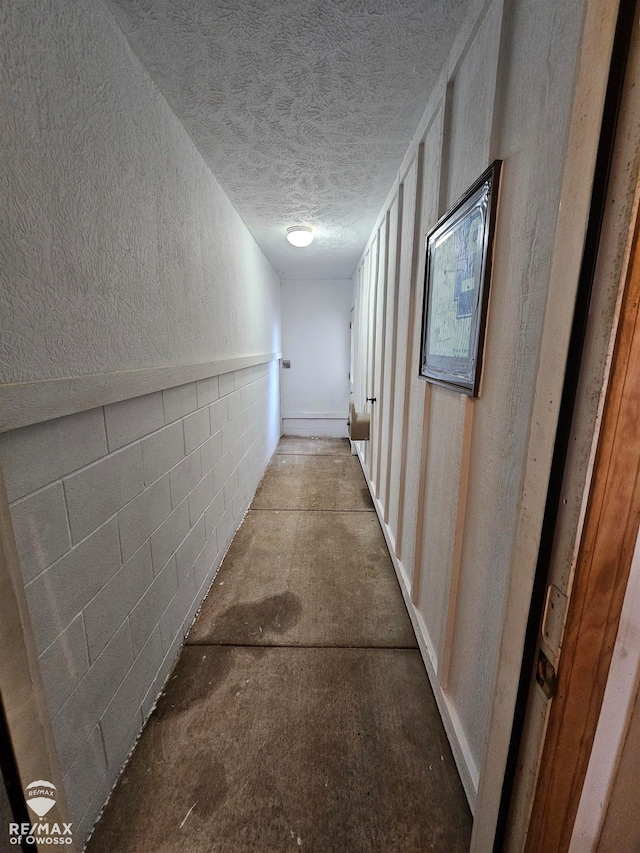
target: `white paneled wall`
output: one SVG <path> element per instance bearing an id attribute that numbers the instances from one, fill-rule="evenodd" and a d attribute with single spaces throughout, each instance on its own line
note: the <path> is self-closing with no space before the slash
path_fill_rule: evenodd
<path id="1" fill-rule="evenodd" d="M 83 840 L 92 826 L 158 694 L 230 542 L 241 521 L 279 437 L 277 360 L 5 433 L 0 438 L 0 452 L 26 592 L 52 723 L 77 839 Z"/>
<path id="2" fill-rule="evenodd" d="M 533 553 L 521 560 L 522 544 L 538 537 L 557 409 L 535 397 L 536 384 L 547 385 L 550 401 L 559 399 L 562 369 L 541 377 L 536 373 L 545 318 L 553 315 L 554 291 L 549 289 L 556 212 L 559 205 L 584 3 L 578 0 L 560 6 L 552 1 L 517 0 L 503 6 L 502 0 L 476 3 L 456 42 L 356 272 L 355 404 L 358 410 L 371 410 L 364 397 L 377 397 L 371 442 L 357 447 L 387 539 L 471 807 L 477 811 L 473 845 L 484 851 L 494 826 L 510 723 L 490 741 L 493 708 L 507 696 L 495 694 L 496 678 L 504 676 L 512 712 L 518 674 L 517 663 L 504 674 L 500 657 L 507 594 L 512 577 L 522 577 L 522 587 L 529 590 L 536 562 Z M 418 379 L 426 233 L 495 158 L 504 162 L 482 388 L 477 401 Z M 527 459 L 531 423 L 546 421 L 551 426 L 543 454 Z M 522 485 L 527 464 L 530 478 L 544 487 L 522 522 Z M 511 649 L 521 647 L 526 619 L 525 607 L 509 640 Z M 572 313 L 565 312 L 562 335 L 567 335 Z M 491 765 L 491 786 L 482 774 Z"/>

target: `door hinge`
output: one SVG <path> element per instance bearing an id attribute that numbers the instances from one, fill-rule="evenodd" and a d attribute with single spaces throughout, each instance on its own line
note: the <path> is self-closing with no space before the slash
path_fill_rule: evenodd
<path id="1" fill-rule="evenodd" d="M 551 699 L 555 696 L 557 688 L 557 678 L 555 669 L 541 648 L 540 648 L 536 669 L 536 681 L 541 687 L 547 699 Z"/>
<path id="2" fill-rule="evenodd" d="M 552 584 L 548 587 L 542 623 L 542 637 L 548 650 L 552 653 L 556 661 L 560 650 L 568 601 L 567 596 L 556 586 Z"/>

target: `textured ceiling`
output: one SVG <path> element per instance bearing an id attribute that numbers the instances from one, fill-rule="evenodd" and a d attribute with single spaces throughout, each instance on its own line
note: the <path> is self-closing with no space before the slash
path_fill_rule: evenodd
<path id="1" fill-rule="evenodd" d="M 134 50 L 188 131 L 279 275 L 284 278 L 350 278 L 408 146 L 468 4 L 466 0 L 216 0 L 108 0 Z M 311 248 L 297 249 L 285 242 L 286 227 L 300 222 L 313 226 L 316 236 Z"/>

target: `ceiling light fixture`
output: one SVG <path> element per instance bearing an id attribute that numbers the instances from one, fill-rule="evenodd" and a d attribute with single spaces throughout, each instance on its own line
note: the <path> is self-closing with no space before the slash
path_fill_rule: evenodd
<path id="1" fill-rule="evenodd" d="M 310 226 L 300 225 L 288 227 L 286 236 L 288 241 L 293 245 L 297 247 L 306 247 L 313 241 L 314 237 L 313 231 Z"/>

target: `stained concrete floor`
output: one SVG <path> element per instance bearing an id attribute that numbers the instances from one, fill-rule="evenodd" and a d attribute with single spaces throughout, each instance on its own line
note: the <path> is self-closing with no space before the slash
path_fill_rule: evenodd
<path id="1" fill-rule="evenodd" d="M 393 853 L 434 850 L 449 853 L 468 850 L 472 820 L 376 515 L 357 458 L 350 456 L 347 440 L 282 438 L 249 512 L 235 538 L 162 695 L 88 845 L 89 853 L 277 853 L 302 849 L 316 853 Z"/>

